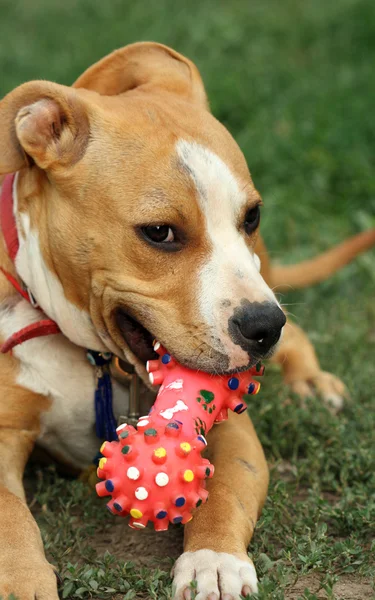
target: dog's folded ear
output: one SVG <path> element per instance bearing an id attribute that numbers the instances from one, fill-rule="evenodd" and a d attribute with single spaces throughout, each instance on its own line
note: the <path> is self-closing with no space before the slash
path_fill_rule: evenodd
<path id="1" fill-rule="evenodd" d="M 203 83 L 198 70 L 194 63 L 169 47 L 152 42 L 141 42 L 126 46 L 110 54 L 86 70 L 73 85 L 73 87 L 91 90 L 103 95 L 109 96 L 118 95 L 139 87 L 145 92 L 159 93 L 166 92 L 180 96 L 188 101 L 199 105 L 203 108 L 208 109 L 208 103 Z"/>
<path id="2" fill-rule="evenodd" d="M 89 137 L 89 122 L 84 104 L 77 91 L 67 87 L 44 81 L 33 81 L 20 86 L 7 95 L 0 103 L 0 174 L 14 172 L 27 165 L 36 164 L 42 169 L 48 170 L 57 164 L 65 167 L 75 163 L 83 156 Z"/>

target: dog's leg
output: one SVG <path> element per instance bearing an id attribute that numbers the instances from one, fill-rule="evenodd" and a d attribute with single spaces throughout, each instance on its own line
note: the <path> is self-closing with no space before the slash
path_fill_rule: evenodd
<path id="1" fill-rule="evenodd" d="M 271 361 L 278 363 L 282 366 L 285 381 L 291 390 L 304 399 L 317 393 L 333 411 L 337 411 L 341 409 L 343 405 L 344 399 L 347 395 L 347 391 L 345 385 L 341 382 L 339 378 L 328 372 L 321 370 L 314 348 L 304 332 L 297 326 L 289 321 L 287 321 L 284 330 L 283 336 L 277 351 Z"/>
<path id="2" fill-rule="evenodd" d="M 334 410 L 338 410 L 342 407 L 344 399 L 348 394 L 344 384 L 335 376 L 327 372 L 321 370 L 314 348 L 304 331 L 288 319 L 283 332 L 283 336 L 272 361 L 281 364 L 285 381 L 295 393 L 304 398 L 311 396 L 316 392 L 321 396 L 325 403 Z M 261 273 L 267 284 L 273 289 L 272 269 L 265 245 L 260 237 L 255 250 L 261 260 Z M 277 289 L 272 290 L 277 294 Z"/>
<path id="3" fill-rule="evenodd" d="M 187 600 L 191 598 L 190 584 L 194 579 L 197 583 L 198 593 L 195 600 L 238 600 L 241 593 L 245 595 L 257 591 L 257 580 L 254 567 L 247 553 L 247 548 L 253 533 L 255 525 L 266 497 L 268 485 L 268 470 L 263 451 L 252 424 L 246 413 L 240 416 L 231 414 L 228 421 L 214 427 L 210 433 L 208 442 L 209 456 L 215 466 L 215 474 L 213 479 L 208 481 L 209 500 L 195 512 L 193 520 L 185 526 L 184 552 L 175 564 L 174 571 L 175 600 Z"/>
<path id="4" fill-rule="evenodd" d="M 0 516 L 0 597 L 7 598 L 11 593 L 21 600 L 58 600 L 56 577 L 52 567 L 45 558 L 40 532 L 26 504 L 22 481 L 24 468 L 37 436 L 38 409 L 48 401 L 17 386 L 8 385 L 2 380 L 2 399 L 0 403 Z"/>

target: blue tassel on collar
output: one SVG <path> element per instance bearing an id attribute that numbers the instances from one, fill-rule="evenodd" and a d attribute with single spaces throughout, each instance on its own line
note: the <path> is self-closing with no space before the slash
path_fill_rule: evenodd
<path id="1" fill-rule="evenodd" d="M 96 367 L 97 382 L 96 386 L 95 395 L 96 434 L 98 438 L 108 441 L 112 441 L 117 440 L 116 428 L 117 424 L 113 412 L 113 398 L 111 377 L 109 371 L 109 367 L 112 357 L 111 353 L 104 353 L 88 350 L 87 357 L 90 363 Z"/>

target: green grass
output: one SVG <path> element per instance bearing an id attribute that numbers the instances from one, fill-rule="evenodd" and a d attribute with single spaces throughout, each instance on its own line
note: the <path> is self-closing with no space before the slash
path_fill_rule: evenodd
<path id="1" fill-rule="evenodd" d="M 145 2 L 65 0 L 53 3 L 42 0 L 2 0 L 0 24 L 0 96 L 27 79 L 43 78 L 69 84 L 90 64 L 118 46 L 147 38 L 170 44 L 196 61 L 205 80 L 214 114 L 226 124 L 245 152 L 255 183 L 265 200 L 262 230 L 274 260 L 292 263 L 312 255 L 354 233 L 374 225 L 375 201 L 374 149 L 375 135 L 374 105 L 375 4 L 370 0 L 311 1 L 287 0 L 234 0 L 227 2 L 159 0 L 150 4 Z M 269 497 L 250 548 L 261 579 L 259 600 L 280 600 L 291 597 L 312 600 L 323 597 L 348 600 L 346 593 L 334 591 L 335 581 L 368 581 L 374 577 L 375 465 L 374 368 L 375 323 L 373 253 L 368 253 L 324 284 L 303 292 L 291 292 L 283 297 L 299 324 L 309 332 L 325 369 L 333 371 L 347 383 L 352 399 L 338 417 L 332 417 L 316 398 L 301 409 L 295 398 L 291 401 L 278 373 L 269 369 L 260 395 L 251 401 L 251 413 L 273 471 Z M 99 502 L 82 483 L 62 479 L 53 473 L 40 471 L 34 502 L 47 550 L 63 576 L 62 596 L 66 598 L 166 599 L 172 597 L 168 568 L 139 567 L 108 553 L 95 553 L 95 535 L 99 529 L 111 531 L 112 521 Z M 301 584 L 297 595 L 289 596 L 296 579 Z M 311 575 L 322 584 L 320 593 L 311 584 Z"/>

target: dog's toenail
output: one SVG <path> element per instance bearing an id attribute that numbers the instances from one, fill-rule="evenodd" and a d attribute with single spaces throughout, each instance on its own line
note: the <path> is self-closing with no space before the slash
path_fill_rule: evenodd
<path id="1" fill-rule="evenodd" d="M 190 589 L 186 589 L 183 594 L 184 600 L 191 600 L 191 591 Z"/>
<path id="2" fill-rule="evenodd" d="M 251 595 L 252 593 L 252 591 L 250 587 L 246 585 L 246 587 L 245 585 L 242 590 L 242 594 L 246 599 L 246 597 Z"/>
<path id="3" fill-rule="evenodd" d="M 211 593 L 207 598 L 207 600 L 219 600 L 219 598 L 216 593 Z"/>
<path id="4" fill-rule="evenodd" d="M 233 600 L 233 596 L 228 594 L 225 594 L 222 598 L 222 600 Z"/>

